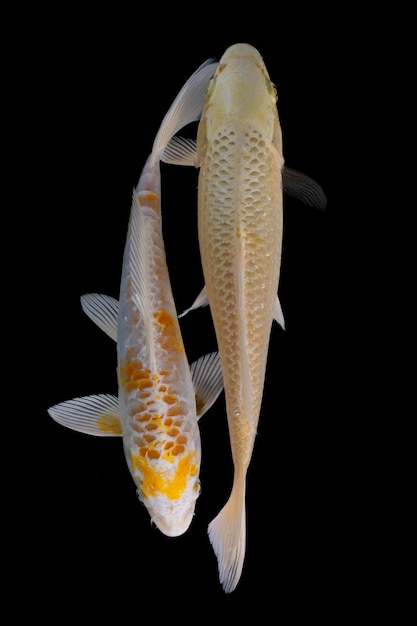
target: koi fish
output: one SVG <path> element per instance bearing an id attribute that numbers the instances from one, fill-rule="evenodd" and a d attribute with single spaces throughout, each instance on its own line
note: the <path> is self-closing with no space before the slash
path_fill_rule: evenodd
<path id="1" fill-rule="evenodd" d="M 226 594 L 232 592 L 241 578 L 246 548 L 246 478 L 256 436 L 263 393 L 268 349 L 272 324 L 275 319 L 284 329 L 284 318 L 278 296 L 283 230 L 283 190 L 320 209 L 326 206 L 326 198 L 320 186 L 307 176 L 284 166 L 281 130 L 277 108 L 277 93 L 259 52 L 249 44 L 234 44 L 226 50 L 209 85 L 197 133 L 197 141 L 176 137 L 172 139 L 163 157 L 182 165 L 191 163 L 200 168 L 198 180 L 198 228 L 200 252 L 205 286 L 192 306 L 178 317 L 200 306 L 210 305 L 223 373 L 227 417 L 234 468 L 233 484 L 229 499 L 208 527 L 209 538 L 217 558 L 220 581 Z"/>
<path id="2" fill-rule="evenodd" d="M 119 300 L 100 294 L 88 294 L 81 297 L 83 311 L 107 334 L 117 342 L 117 359 L 118 397 L 107 394 L 91 395 L 60 403 L 47 410 L 56 422 L 77 431 L 99 436 L 121 436 L 127 464 L 136 486 L 139 498 L 145 505 L 153 522 L 165 536 L 183 535 L 191 523 L 200 489 L 199 476 L 201 457 L 201 445 L 198 420 L 213 404 L 223 388 L 220 360 L 217 351 L 206 355 L 190 366 L 186 355 L 169 278 L 162 231 L 161 208 L 160 158 L 170 138 L 180 129 L 200 117 L 208 82 L 217 66 L 210 58 L 198 68 L 181 89 L 162 122 L 132 198 L 132 204 L 124 253 Z"/>

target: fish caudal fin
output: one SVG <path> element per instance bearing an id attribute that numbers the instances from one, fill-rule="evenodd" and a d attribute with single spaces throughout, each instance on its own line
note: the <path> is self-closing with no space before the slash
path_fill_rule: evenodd
<path id="1" fill-rule="evenodd" d="M 206 91 L 208 87 L 210 80 L 214 74 L 218 64 L 214 59 L 207 59 L 188 79 L 177 95 L 162 122 L 154 141 L 152 152 L 153 158 L 159 161 L 169 142 L 176 133 L 189 124 L 199 120 L 204 104 Z M 187 142 L 185 142 L 184 155 L 184 160 L 180 159 L 180 164 L 189 165 L 191 159 L 190 154 L 191 148 L 187 147 Z M 169 155 L 165 158 L 169 163 Z"/>
<path id="2" fill-rule="evenodd" d="M 224 507 L 208 526 L 209 539 L 217 558 L 220 583 L 227 594 L 234 591 L 241 577 L 246 547 L 246 524 L 245 491 L 246 487 L 245 476 L 235 477 L 230 498 Z"/>

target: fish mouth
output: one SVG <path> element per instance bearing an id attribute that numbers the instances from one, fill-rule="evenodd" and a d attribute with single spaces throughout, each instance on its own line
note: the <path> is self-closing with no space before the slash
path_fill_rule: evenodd
<path id="1" fill-rule="evenodd" d="M 194 505 L 184 512 L 174 512 L 176 513 L 168 512 L 161 513 L 160 509 L 151 513 L 151 520 L 164 535 L 171 537 L 176 537 L 185 533 L 188 529 L 192 521 L 194 514 Z"/>

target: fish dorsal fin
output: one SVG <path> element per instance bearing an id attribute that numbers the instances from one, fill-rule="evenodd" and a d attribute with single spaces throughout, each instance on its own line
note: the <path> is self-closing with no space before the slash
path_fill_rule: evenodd
<path id="1" fill-rule="evenodd" d="M 178 319 L 184 316 L 191 311 L 197 309 L 197 308 L 206 306 L 210 303 L 209 302 L 205 286 L 203 288 L 192 305 L 188 309 L 184 310 L 181 314 L 178 315 Z"/>
<path id="2" fill-rule="evenodd" d="M 175 133 L 187 125 L 199 119 L 204 105 L 205 96 L 208 85 L 218 65 L 214 59 L 207 59 L 190 77 L 183 86 L 177 95 L 164 118 L 159 130 L 155 138 L 152 151 L 153 156 L 160 160 L 161 152 L 166 149 L 168 143 Z"/>
<path id="3" fill-rule="evenodd" d="M 283 189 L 286 194 L 295 198 L 310 206 L 322 210 L 326 209 L 327 201 L 326 195 L 320 185 L 308 176 L 293 169 L 284 166 L 282 170 Z"/>
<path id="4" fill-rule="evenodd" d="M 195 393 L 197 419 L 201 418 L 213 404 L 223 389 L 223 380 L 220 360 L 218 352 L 212 352 L 200 358 L 191 365 L 190 370 Z"/>
<path id="5" fill-rule="evenodd" d="M 164 162 L 170 164 L 186 166 L 195 166 L 196 162 L 196 142 L 194 139 L 175 136 L 170 140 L 160 159 Z"/>
<path id="6" fill-rule="evenodd" d="M 83 310 L 90 319 L 113 340 L 117 342 L 117 322 L 119 305 L 117 300 L 110 296 L 95 293 L 91 293 L 81 296 L 81 305 Z"/>
<path id="7" fill-rule="evenodd" d="M 48 409 L 49 415 L 58 423 L 73 430 L 83 433 L 98 436 L 122 436 L 122 431 L 118 398 L 109 394 L 98 394 L 74 399 L 56 404 Z"/>

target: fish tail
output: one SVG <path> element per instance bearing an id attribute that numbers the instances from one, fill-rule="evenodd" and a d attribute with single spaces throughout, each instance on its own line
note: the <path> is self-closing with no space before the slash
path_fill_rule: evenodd
<path id="1" fill-rule="evenodd" d="M 219 578 L 225 592 L 230 594 L 238 584 L 242 572 L 246 546 L 246 520 L 245 499 L 246 483 L 244 473 L 235 477 L 231 494 L 226 504 L 216 517 L 212 520 L 208 527 L 208 536 L 218 561 Z"/>

